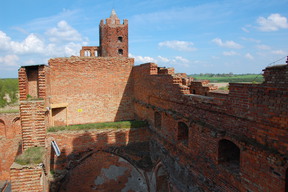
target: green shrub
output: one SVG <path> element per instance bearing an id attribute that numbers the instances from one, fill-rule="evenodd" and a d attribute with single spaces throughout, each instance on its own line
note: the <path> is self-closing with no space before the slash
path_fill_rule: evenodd
<path id="1" fill-rule="evenodd" d="M 18 90 L 18 79 L 14 78 L 16 79 L 0 79 L 0 107 L 4 107 L 9 104 L 9 105 L 17 102 L 18 100 L 17 96 Z M 11 100 L 10 102 L 7 102 L 6 98 L 5 100 L 4 98 L 6 94 L 8 94 Z"/>
<path id="2" fill-rule="evenodd" d="M 15 162 L 21 165 L 36 164 L 38 164 L 42 162 L 43 161 L 44 147 L 31 147 L 24 151 L 21 155 L 17 156 Z"/>

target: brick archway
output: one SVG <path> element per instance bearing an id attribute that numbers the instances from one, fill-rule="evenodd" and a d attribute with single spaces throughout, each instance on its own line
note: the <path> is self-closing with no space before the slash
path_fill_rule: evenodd
<path id="1" fill-rule="evenodd" d="M 87 158 L 80 162 L 71 170 L 67 173 L 58 191 L 63 192 L 70 191 L 68 192 L 85 191 L 92 191 L 96 190 L 100 191 L 105 189 L 105 191 L 148 191 L 148 185 L 145 177 L 143 173 L 127 160 L 122 157 L 112 153 L 104 151 L 99 151 L 92 154 Z"/>

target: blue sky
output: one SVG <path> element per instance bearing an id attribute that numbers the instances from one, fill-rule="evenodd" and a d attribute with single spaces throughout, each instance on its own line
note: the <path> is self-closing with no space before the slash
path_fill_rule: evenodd
<path id="1" fill-rule="evenodd" d="M 104 1 L 94 0 L 51 0 L 47 1 L 25 0 L 11 0 L 7 1 L 1 0 L 0 15 L 0 78 L 17 77 L 17 71 L 20 65 L 47 64 L 49 58 L 58 57 L 69 57 L 73 55 L 79 55 L 79 51 L 83 45 L 99 46 L 99 35 L 98 28 L 100 20 L 109 17 L 112 9 L 116 10 L 118 16 L 121 20 L 128 19 L 129 23 L 129 49 L 130 57 L 135 57 L 135 65 L 147 62 L 154 62 L 161 66 L 174 67 L 177 72 L 184 72 L 188 74 L 199 73 L 259 73 L 270 63 L 280 59 L 276 64 L 284 64 L 288 53 L 288 10 L 288 0 L 220 0 L 216 1 L 208 0 L 140 0 L 108 0 Z"/>

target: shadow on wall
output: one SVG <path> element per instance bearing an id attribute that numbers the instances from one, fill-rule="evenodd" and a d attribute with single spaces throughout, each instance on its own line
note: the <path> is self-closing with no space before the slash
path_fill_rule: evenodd
<path id="1" fill-rule="evenodd" d="M 133 100 L 133 85 L 132 70 L 131 70 L 128 78 L 127 83 L 125 86 L 123 94 L 121 98 L 121 100 L 118 107 L 114 121 L 133 120 L 135 119 L 134 113 Z"/>
<path id="2" fill-rule="evenodd" d="M 149 191 L 149 175 L 153 167 L 150 157 L 149 148 L 149 132 L 145 126 L 144 128 L 126 129 L 111 129 L 88 131 L 80 133 L 78 132 L 62 133 L 53 133 L 53 137 L 57 142 L 61 150 L 61 155 L 57 158 L 52 147 L 50 151 L 50 171 L 53 176 L 53 181 L 51 182 L 49 191 L 59 191 L 63 192 L 68 191 L 70 192 L 77 191 Z M 71 148 L 68 147 L 71 142 Z"/>

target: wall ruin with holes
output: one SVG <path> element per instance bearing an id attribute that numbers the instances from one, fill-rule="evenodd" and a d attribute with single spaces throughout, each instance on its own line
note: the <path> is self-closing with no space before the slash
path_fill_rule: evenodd
<path id="1" fill-rule="evenodd" d="M 10 166 L 12 165 L 17 154 L 21 153 L 21 132 L 20 117 L 19 113 L 8 113 L 4 114 L 0 114 L 0 167 L 0 180 L 10 180 Z"/>
<path id="2" fill-rule="evenodd" d="M 284 191 L 286 172 L 288 165 L 287 161 L 288 131 L 288 90 L 287 65 L 266 68 L 264 72 L 265 82 L 261 84 L 230 84 L 229 93 L 223 94 L 211 91 L 206 94 L 199 95 L 191 92 L 193 85 L 184 84 L 183 77 L 168 71 L 164 72 L 153 63 L 148 63 L 133 68 L 134 90 L 134 109 L 139 119 L 148 120 L 154 132 L 151 142 L 151 152 L 153 161 L 161 161 L 169 173 L 170 181 L 181 191 L 192 191 L 200 188 L 206 191 Z"/>

